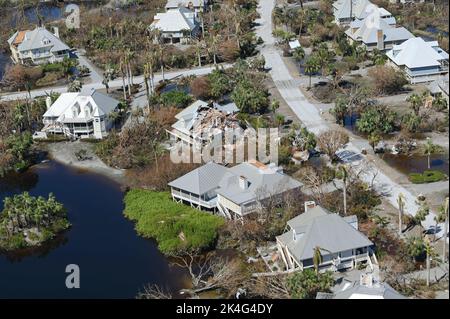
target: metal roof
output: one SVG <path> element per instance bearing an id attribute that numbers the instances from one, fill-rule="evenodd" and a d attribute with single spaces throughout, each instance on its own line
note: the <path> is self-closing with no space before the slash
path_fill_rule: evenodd
<path id="1" fill-rule="evenodd" d="M 395 46 L 385 55 L 397 65 L 402 66 L 404 65 L 410 69 L 434 66 L 439 66 L 442 60 L 448 60 L 449 56 L 447 52 L 440 48 L 437 41 L 426 41 L 420 37 L 416 37 L 408 40 L 399 45 Z"/>
<path id="2" fill-rule="evenodd" d="M 313 208 L 289 221 L 288 225 L 293 229 L 276 238 L 281 242 L 286 245 L 293 256 L 299 261 L 312 258 L 315 247 L 320 247 L 333 253 L 336 253 L 353 249 L 372 246 L 373 244 L 369 239 L 349 224 L 350 223 L 337 214 L 329 213 L 324 209 L 319 206 Z M 296 234 L 294 240 L 294 231 Z"/>

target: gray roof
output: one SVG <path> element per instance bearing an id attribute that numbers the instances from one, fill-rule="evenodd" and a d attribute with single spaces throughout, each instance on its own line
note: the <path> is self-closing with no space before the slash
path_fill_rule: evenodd
<path id="1" fill-rule="evenodd" d="M 171 187 L 179 188 L 197 195 L 201 195 L 218 187 L 220 181 L 227 172 L 227 168 L 221 165 L 217 164 L 213 162 L 210 162 L 188 173 L 173 181 L 168 184 Z"/>
<path id="2" fill-rule="evenodd" d="M 319 206 L 313 208 L 289 221 L 288 224 L 291 228 L 291 230 L 277 237 L 278 240 L 287 246 L 292 255 L 299 261 L 312 258 L 314 248 L 318 246 L 333 253 L 336 253 L 352 249 L 372 246 L 373 244 L 368 238 L 350 225 L 348 221 L 336 214 L 330 213 Z M 297 235 L 294 241 L 294 231 Z"/>
<path id="3" fill-rule="evenodd" d="M 263 199 L 268 197 L 273 194 L 279 194 L 292 189 L 298 188 L 302 186 L 300 182 L 285 174 L 268 169 L 266 171 L 262 170 L 251 163 L 245 162 L 233 167 L 229 169 L 229 174 L 224 176 L 224 177 L 220 183 L 220 187 L 217 191 L 217 193 L 231 200 L 238 205 L 258 199 Z M 244 190 L 240 187 L 239 182 L 240 175 L 246 178 L 248 182 L 248 188 Z"/>
<path id="4" fill-rule="evenodd" d="M 351 287 L 341 291 L 335 293 L 332 299 L 363 299 L 373 299 L 377 298 L 388 299 L 408 299 L 399 293 L 386 283 L 375 283 L 371 286 L 361 285 L 359 281 L 355 281 Z"/>
<path id="5" fill-rule="evenodd" d="M 215 109 L 216 109 L 227 114 L 233 114 L 239 112 L 239 108 L 237 107 L 235 103 L 231 102 L 232 103 L 222 104 L 214 103 L 213 105 Z"/>
<path id="6" fill-rule="evenodd" d="M 361 41 L 366 44 L 377 43 L 377 34 L 378 30 L 383 30 L 383 42 L 393 42 L 404 41 L 414 37 L 406 28 L 402 27 L 396 27 L 391 25 L 384 19 L 380 18 L 380 17 L 375 10 L 368 16 L 363 20 L 361 26 L 354 32 L 352 32 L 352 28 L 350 28 L 345 32 L 348 36 L 357 41 Z"/>
<path id="7" fill-rule="evenodd" d="M 204 1 L 202 0 L 168 0 L 166 5 L 165 8 L 176 8 L 182 6 L 188 7 L 190 3 L 194 7 L 200 7 L 204 5 Z"/>
<path id="8" fill-rule="evenodd" d="M 97 104 L 98 108 L 99 116 L 103 115 L 107 115 L 114 111 L 120 103 L 119 101 L 109 96 L 94 90 L 94 91 L 87 93 L 83 93 L 83 90 L 80 95 L 91 96 L 95 103 Z M 93 114 L 96 115 L 98 114 Z"/>
<path id="9" fill-rule="evenodd" d="M 262 170 L 251 163 L 246 162 L 230 168 L 225 167 L 216 163 L 210 162 L 169 183 L 169 186 L 177 188 L 199 195 L 215 189 L 217 193 L 239 205 L 247 202 L 265 198 L 271 193 L 281 193 L 288 190 L 300 187 L 302 184 L 289 176 L 279 172 L 274 172 L 270 169 Z M 248 188 L 244 190 L 239 185 L 239 178 L 242 176 L 248 180 Z"/>
<path id="10" fill-rule="evenodd" d="M 40 48 L 47 47 L 51 47 L 50 51 L 53 52 L 67 50 L 71 49 L 57 37 L 52 33 L 43 27 L 38 27 L 31 31 L 27 31 L 23 40 L 18 46 L 18 51 L 27 51 Z M 19 33 L 20 32 L 16 32 L 8 41 L 9 44 L 11 44 Z M 45 39 L 49 40 L 49 44 L 44 44 L 43 41 Z"/>
<path id="11" fill-rule="evenodd" d="M 366 0 L 338 0 L 333 3 L 333 7 L 335 8 L 335 17 L 339 19 L 346 19 L 350 18 L 350 13 L 352 13 L 352 17 L 354 17 L 358 18 L 362 16 L 365 11 L 366 7 L 371 4 L 370 1 Z M 353 6 L 351 9 L 351 4 L 353 1 Z"/>

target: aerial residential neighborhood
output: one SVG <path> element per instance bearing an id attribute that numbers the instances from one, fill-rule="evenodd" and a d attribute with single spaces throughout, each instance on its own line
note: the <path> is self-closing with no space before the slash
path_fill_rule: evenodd
<path id="1" fill-rule="evenodd" d="M 397 0 L 134 0 L 70 1 L 0 0 L 0 237 L 0 299 L 177 299 L 188 305 L 188 299 L 257 300 L 291 299 L 296 308 L 305 298 L 317 303 L 346 299 L 448 300 L 449 148 L 449 2 L 444 0 L 401 1 Z"/>

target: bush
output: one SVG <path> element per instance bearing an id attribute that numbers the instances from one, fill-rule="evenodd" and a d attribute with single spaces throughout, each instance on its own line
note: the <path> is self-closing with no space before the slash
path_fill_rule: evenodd
<path id="1" fill-rule="evenodd" d="M 417 173 L 413 173 L 409 174 L 409 178 L 412 183 L 417 184 L 429 183 L 441 181 L 447 179 L 447 175 L 439 171 L 433 170 L 427 170 L 422 173 L 423 174 Z"/>
<path id="2" fill-rule="evenodd" d="M 318 292 L 329 292 L 334 283 L 334 281 L 332 273 L 328 271 L 328 272 L 316 274 L 314 270 L 310 269 L 306 269 L 302 271 L 297 272 L 290 276 L 287 280 L 287 286 L 290 294 L 292 298 L 297 299 L 315 299 Z"/>
<path id="3" fill-rule="evenodd" d="M 134 189 L 128 192 L 125 197 L 125 208 L 124 215 L 128 218 L 136 222 L 136 229 L 139 234 L 148 238 L 154 238 L 158 242 L 159 248 L 165 254 L 177 253 L 193 249 L 201 249 L 208 248 L 213 246 L 217 237 L 217 230 L 224 224 L 224 220 L 217 216 L 199 211 L 188 206 L 177 203 L 171 200 L 169 192 L 158 192 Z M 184 241 L 180 235 L 182 232 L 184 235 Z"/>
<path id="4" fill-rule="evenodd" d="M 387 66 L 377 66 L 372 69 L 368 71 L 368 75 L 371 77 L 375 91 L 379 94 L 392 94 L 402 90 L 403 86 L 407 84 L 408 82 L 403 74 L 399 71 L 391 67 Z"/>
<path id="5" fill-rule="evenodd" d="M 171 106 L 179 108 L 183 108 L 188 106 L 192 101 L 192 97 L 188 94 L 182 91 L 176 90 L 175 90 L 161 94 L 160 99 L 161 104 L 168 107 Z"/>
<path id="6" fill-rule="evenodd" d="M 60 73 L 52 72 L 51 73 L 47 73 L 40 79 L 36 81 L 36 86 L 39 87 L 44 87 L 53 85 L 57 83 L 58 79 L 62 78 Z"/>

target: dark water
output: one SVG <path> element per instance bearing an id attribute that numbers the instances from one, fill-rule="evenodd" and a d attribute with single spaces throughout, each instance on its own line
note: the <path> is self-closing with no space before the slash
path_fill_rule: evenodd
<path id="1" fill-rule="evenodd" d="M 0 254 L 0 298 L 134 298 L 146 283 L 157 284 L 170 289 L 179 289 L 185 275 L 178 269 L 170 268 L 167 261 L 157 248 L 154 242 L 138 237 L 135 232 L 133 223 L 123 217 L 123 193 L 117 184 L 104 177 L 90 173 L 76 171 L 55 162 L 50 162 L 37 166 L 25 173 L 0 180 L 0 199 L 27 190 L 33 195 L 47 196 L 52 191 L 58 200 L 67 208 L 69 220 L 72 224 L 71 229 L 40 249 L 18 253 L 11 255 Z M 69 290 L 65 286 L 65 267 L 69 264 L 77 264 L 80 268 L 81 288 Z"/>
<path id="2" fill-rule="evenodd" d="M 387 153 L 378 155 L 384 160 L 392 167 L 405 174 L 414 173 L 422 173 L 426 170 L 428 170 L 428 163 L 427 156 L 419 155 L 408 156 L 404 155 L 395 155 Z M 437 170 L 449 175 L 449 154 L 435 154 L 431 156 L 431 170 Z"/>
<path id="3" fill-rule="evenodd" d="M 2 79 L 5 71 L 7 67 L 11 62 L 11 60 L 7 53 L 4 53 L 0 51 L 0 80 Z"/>

